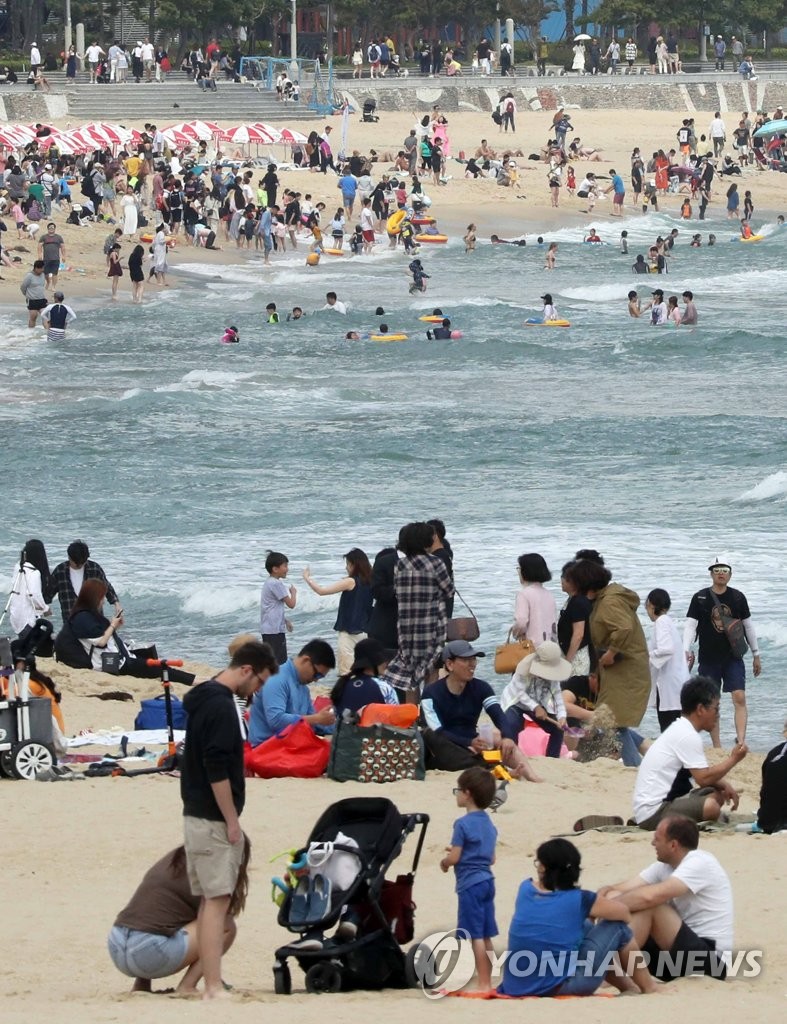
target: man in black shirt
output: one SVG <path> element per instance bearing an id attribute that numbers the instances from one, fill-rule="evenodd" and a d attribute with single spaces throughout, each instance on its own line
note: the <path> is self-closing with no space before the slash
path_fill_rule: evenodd
<path id="1" fill-rule="evenodd" d="M 243 739 L 235 697 L 250 698 L 278 668 L 272 649 L 265 643 L 251 640 L 236 650 L 227 668 L 214 678 L 195 687 L 183 700 L 188 722 L 181 772 L 181 794 L 184 811 L 184 841 L 189 879 L 193 894 L 203 897 L 198 917 L 197 940 L 204 981 L 203 999 L 211 999 L 222 993 L 221 958 L 225 920 L 236 884 L 244 848 L 244 837 L 239 820 L 245 801 Z"/>
<path id="2" fill-rule="evenodd" d="M 723 687 L 723 691 L 732 694 L 737 742 L 744 743 L 748 715 L 745 697 L 745 668 L 742 654 L 734 652 L 724 626 L 724 619 L 739 620 L 745 632 L 746 641 L 753 655 L 753 671 L 755 678 L 761 674 L 761 663 L 757 640 L 747 600 L 743 593 L 727 586 L 733 571 L 726 556 L 716 556 L 709 567 L 712 581 L 712 586 L 697 592 L 691 599 L 684 631 L 684 648 L 690 670 L 695 663 L 691 647 L 696 635 L 699 641 L 699 675 L 713 679 Z M 718 718 L 716 724 L 710 732 L 714 747 L 720 746 Z"/>

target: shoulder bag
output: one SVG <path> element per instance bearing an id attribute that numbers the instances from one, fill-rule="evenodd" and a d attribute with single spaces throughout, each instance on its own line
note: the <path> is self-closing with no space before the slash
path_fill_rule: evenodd
<path id="1" fill-rule="evenodd" d="M 478 639 L 480 635 L 480 631 L 477 618 L 456 589 L 455 594 L 470 614 L 469 616 L 455 617 L 451 618 L 447 623 L 446 630 L 446 637 L 448 641 L 456 640 L 463 639 L 461 640 L 472 641 Z"/>
<path id="2" fill-rule="evenodd" d="M 723 631 L 730 645 L 732 655 L 737 658 L 743 658 L 748 649 L 744 628 L 741 620 L 725 613 L 722 605 L 714 591 L 709 588 L 710 595 L 719 614 Z"/>

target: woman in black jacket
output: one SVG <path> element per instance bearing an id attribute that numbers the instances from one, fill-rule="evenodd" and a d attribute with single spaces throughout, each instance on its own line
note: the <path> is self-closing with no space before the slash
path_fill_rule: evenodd
<path id="1" fill-rule="evenodd" d="M 137 657 L 127 647 L 117 631 L 124 623 L 122 610 L 110 620 L 103 615 L 103 608 L 107 590 L 105 582 L 99 579 L 87 579 L 83 583 L 69 619 L 56 639 L 55 648 L 59 660 L 74 668 L 91 668 L 98 671 L 105 671 L 102 655 L 106 653 L 115 653 L 119 655 L 118 674 L 126 674 L 141 678 L 157 678 L 161 675 L 158 666 L 148 666 L 145 659 Z M 172 681 L 190 685 L 194 682 L 195 675 L 170 668 L 169 675 Z"/>

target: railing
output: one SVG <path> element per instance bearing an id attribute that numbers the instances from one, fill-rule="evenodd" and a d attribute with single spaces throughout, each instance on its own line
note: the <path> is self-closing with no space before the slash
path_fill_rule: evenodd
<path id="1" fill-rule="evenodd" d="M 331 114 L 340 104 L 334 96 L 334 72 L 332 60 L 325 69 L 318 60 L 298 58 L 297 63 L 298 68 L 297 79 L 302 86 L 309 77 L 312 83 L 305 100 L 305 105 L 321 115 Z M 245 56 L 240 59 L 239 74 L 254 83 L 259 83 L 263 88 L 272 90 L 276 79 L 281 72 L 290 73 L 292 62 L 285 58 L 279 58 L 259 56 Z"/>

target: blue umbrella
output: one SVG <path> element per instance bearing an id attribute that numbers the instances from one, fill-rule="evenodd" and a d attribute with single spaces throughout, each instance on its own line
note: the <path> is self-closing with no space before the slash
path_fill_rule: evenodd
<path id="1" fill-rule="evenodd" d="M 755 137 L 778 134 L 787 133 L 787 119 L 779 119 L 770 121 L 761 126 L 754 134 Z"/>

